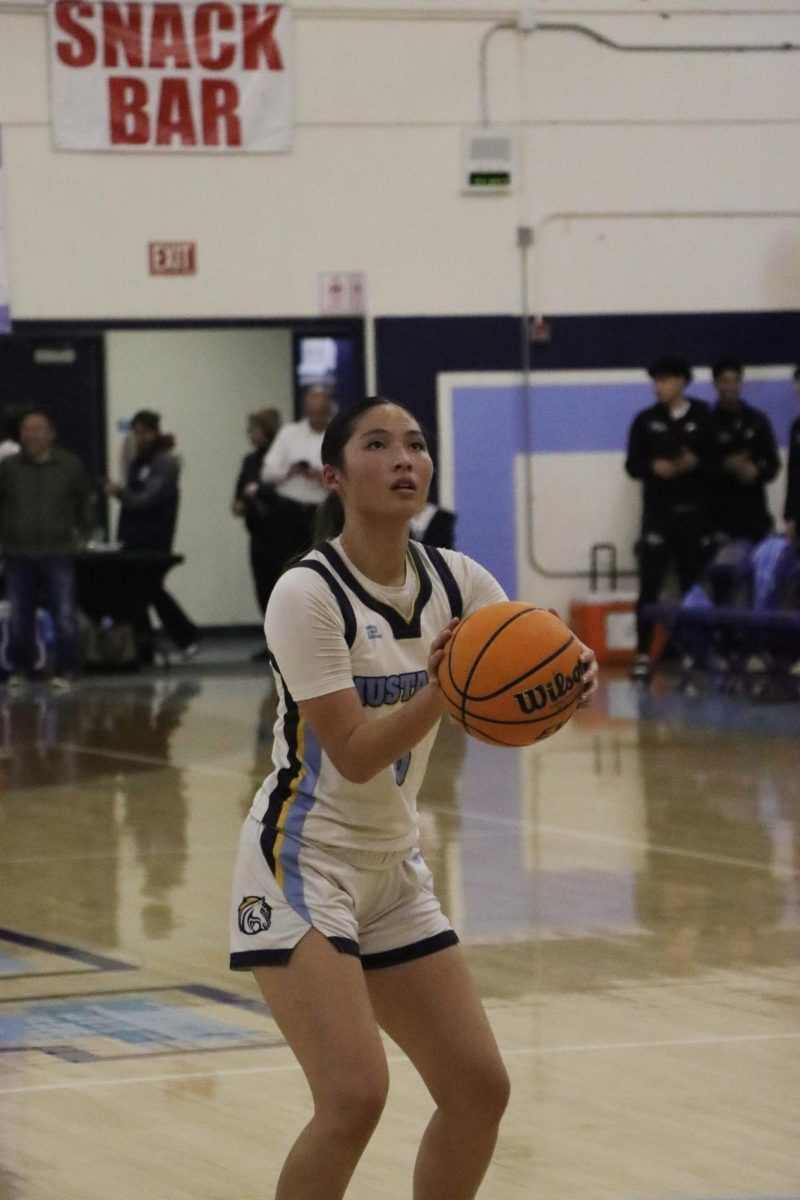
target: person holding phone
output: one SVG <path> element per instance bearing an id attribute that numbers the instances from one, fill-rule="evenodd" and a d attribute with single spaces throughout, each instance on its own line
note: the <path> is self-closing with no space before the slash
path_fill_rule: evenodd
<path id="1" fill-rule="evenodd" d="M 305 390 L 303 401 L 303 419 L 285 424 L 279 430 L 262 463 L 260 483 L 273 488 L 276 500 L 273 527 L 275 561 L 283 565 L 308 548 L 312 541 L 314 517 L 326 494 L 322 481 L 322 467 L 321 452 L 323 437 L 332 415 L 333 408 L 330 393 L 324 388 L 317 386 Z"/>

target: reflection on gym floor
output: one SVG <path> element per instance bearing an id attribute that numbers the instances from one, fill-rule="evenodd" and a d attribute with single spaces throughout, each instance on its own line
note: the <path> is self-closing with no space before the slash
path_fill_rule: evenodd
<path id="1" fill-rule="evenodd" d="M 451 723 L 443 724 L 423 793 L 422 840 L 445 909 L 461 933 L 513 1079 L 514 1095 L 483 1195 L 501 1200 L 561 1197 L 792 1197 L 800 1193 L 794 1112 L 800 1099 L 797 950 L 800 942 L 800 708 L 795 704 L 755 704 L 725 696 L 683 697 L 665 681 L 644 692 L 610 673 L 597 703 L 539 749 L 506 752 L 472 741 Z M 88 680 L 59 698 L 37 686 L 14 698 L 0 691 L 0 809 L 2 884 L 0 923 L 0 1200 L 91 1200 L 261 1195 L 309 1112 L 306 1085 L 248 978 L 227 972 L 226 928 L 230 873 L 240 822 L 269 763 L 275 695 L 259 671 L 212 674 L 190 669 L 158 675 Z M 391 1044 L 392 1088 L 389 1106 L 350 1191 L 355 1200 L 409 1193 L 411 1155 L 429 1107 L 420 1082 Z M 103 1121 L 103 1141 L 86 1140 L 86 1129 Z"/>

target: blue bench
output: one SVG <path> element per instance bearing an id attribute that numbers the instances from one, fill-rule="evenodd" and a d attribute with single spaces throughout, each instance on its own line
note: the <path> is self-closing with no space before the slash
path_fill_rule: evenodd
<path id="1" fill-rule="evenodd" d="M 767 675 L 773 678 L 797 679 L 797 691 L 800 686 L 800 565 L 796 550 L 788 540 L 773 534 L 755 547 L 748 543 L 731 543 L 723 548 L 707 570 L 703 583 L 690 590 L 682 601 L 649 605 L 645 614 L 667 626 L 672 640 L 685 659 L 686 669 L 716 672 L 732 677 Z"/>

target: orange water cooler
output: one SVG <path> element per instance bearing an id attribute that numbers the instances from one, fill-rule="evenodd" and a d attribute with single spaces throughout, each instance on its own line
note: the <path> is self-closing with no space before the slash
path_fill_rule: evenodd
<path id="1" fill-rule="evenodd" d="M 594 591 L 573 600 L 570 610 L 570 626 L 574 633 L 594 651 L 599 663 L 605 665 L 629 665 L 636 655 L 636 629 L 635 610 L 637 593 L 612 590 L 604 592 Z"/>

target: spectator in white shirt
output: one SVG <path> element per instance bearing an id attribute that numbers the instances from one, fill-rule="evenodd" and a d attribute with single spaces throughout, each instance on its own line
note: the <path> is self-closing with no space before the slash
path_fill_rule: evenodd
<path id="1" fill-rule="evenodd" d="M 303 395 L 303 420 L 282 425 L 264 459 L 261 470 L 261 483 L 273 487 L 277 501 L 273 524 L 280 560 L 285 563 L 308 548 L 312 541 L 314 518 L 318 507 L 326 495 L 321 479 L 321 447 L 324 434 L 332 415 L 333 407 L 330 393 L 322 387 L 311 387 Z"/>

